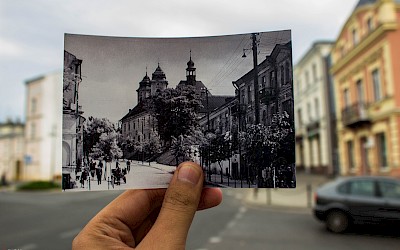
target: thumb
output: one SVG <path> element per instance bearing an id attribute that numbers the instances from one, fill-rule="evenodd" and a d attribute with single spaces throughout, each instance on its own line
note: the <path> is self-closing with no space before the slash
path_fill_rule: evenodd
<path id="1" fill-rule="evenodd" d="M 160 249 L 157 245 L 162 247 L 162 249 L 184 249 L 188 232 L 199 203 L 202 191 L 204 178 L 202 169 L 198 164 L 191 162 L 185 162 L 180 164 L 171 181 L 166 193 L 160 213 L 153 227 L 142 242 L 143 244 L 151 249 Z"/>

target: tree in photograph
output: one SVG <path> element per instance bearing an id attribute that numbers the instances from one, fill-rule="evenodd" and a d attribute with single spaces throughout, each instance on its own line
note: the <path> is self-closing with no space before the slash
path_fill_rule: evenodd
<path id="1" fill-rule="evenodd" d="M 246 128 L 246 132 L 241 132 L 240 135 L 241 146 L 244 150 L 248 165 L 252 172 L 250 177 L 253 178 L 255 173 L 257 175 L 258 187 L 262 187 L 265 186 L 262 176 L 262 170 L 270 170 L 275 167 L 281 155 L 278 154 L 284 145 L 289 146 L 291 144 L 287 140 L 291 133 L 293 131 L 289 121 L 289 115 L 285 112 L 282 114 L 277 114 L 273 115 L 270 125 L 266 126 L 261 124 L 251 125 Z M 287 148 L 290 150 L 291 146 Z"/>
<path id="2" fill-rule="evenodd" d="M 100 139 L 100 136 L 104 134 L 109 134 L 116 131 L 114 125 L 109 120 L 105 118 L 100 118 L 90 117 L 85 121 L 84 128 L 84 146 L 83 148 L 84 154 L 87 160 L 89 159 L 89 155 L 93 152 L 95 145 L 99 143 Z"/>
<path id="3" fill-rule="evenodd" d="M 193 160 L 192 158 L 201 146 L 205 143 L 205 139 L 203 134 L 201 130 L 197 127 L 193 127 L 191 131 L 187 132 L 189 133 L 185 135 L 182 134 L 175 138 L 175 137 L 172 138 L 171 149 L 172 154 L 175 156 L 176 164 L 177 165 L 181 162 L 185 161 L 186 160 Z M 178 160 L 181 159 L 181 161 Z"/>
<path id="4" fill-rule="evenodd" d="M 232 139 L 229 132 L 225 133 L 227 134 L 221 134 L 216 136 L 211 140 L 209 148 L 210 156 L 210 161 L 213 163 L 217 162 L 220 168 L 220 182 L 223 183 L 223 173 L 222 162 L 229 159 L 232 155 L 231 151 L 231 147 Z"/>
<path id="5" fill-rule="evenodd" d="M 197 112 L 201 106 L 201 101 L 200 96 L 196 93 L 196 89 L 192 86 L 181 86 L 174 89 L 164 89 L 154 96 L 147 100 L 146 106 L 157 120 L 157 130 L 160 136 L 160 139 L 168 145 L 171 145 L 172 139 L 179 140 L 183 140 L 178 138 L 181 135 L 189 135 L 193 128 L 197 127 Z"/>
<path id="6" fill-rule="evenodd" d="M 148 156 L 148 160 L 150 161 L 154 156 L 161 153 L 162 152 L 161 143 L 159 136 L 155 132 L 151 130 L 149 139 L 146 140 L 144 144 L 144 150 Z"/>
<path id="7" fill-rule="evenodd" d="M 112 160 L 118 159 L 122 157 L 122 151 L 118 145 L 117 144 L 118 133 L 114 131 L 112 131 L 108 133 L 102 133 L 99 137 L 99 138 L 98 142 L 94 145 L 93 149 L 90 154 L 90 157 L 96 159 L 102 159 L 106 161 L 106 163 L 112 162 Z"/>

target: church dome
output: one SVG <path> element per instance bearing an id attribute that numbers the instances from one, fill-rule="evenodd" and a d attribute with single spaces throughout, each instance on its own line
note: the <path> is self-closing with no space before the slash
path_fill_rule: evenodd
<path id="1" fill-rule="evenodd" d="M 194 66 L 194 62 L 190 59 L 187 63 L 188 68 L 193 68 Z"/>
<path id="2" fill-rule="evenodd" d="M 166 79 L 166 75 L 165 74 L 161 68 L 159 64 L 158 65 L 158 66 L 152 75 L 152 80 L 164 80 Z"/>
<path id="3" fill-rule="evenodd" d="M 146 74 L 140 83 L 141 88 L 143 86 L 149 86 L 150 84 L 150 79 L 146 71 Z"/>

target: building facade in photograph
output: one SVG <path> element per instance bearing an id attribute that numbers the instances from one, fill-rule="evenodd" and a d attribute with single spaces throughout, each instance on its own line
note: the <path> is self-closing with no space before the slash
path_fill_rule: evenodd
<path id="1" fill-rule="evenodd" d="M 398 60 L 400 53 L 400 0 L 394 0 L 360 0 L 342 29 L 340 34 L 333 47 L 332 54 L 333 64 L 331 68 L 331 72 L 335 82 L 338 140 L 341 169 L 341 173 L 345 175 L 400 175 L 400 116 L 399 112 L 400 104 L 400 60 Z"/>
<path id="2" fill-rule="evenodd" d="M 296 166 L 298 170 L 304 170 L 308 173 L 316 173 L 333 175 L 337 166 L 337 151 L 336 134 L 335 111 L 332 102 L 334 98 L 331 88 L 332 83 L 329 74 L 329 66 L 330 54 L 333 42 L 321 41 L 314 43 L 311 47 L 295 66 L 294 73 L 294 96 L 295 101 L 294 106 L 296 134 Z"/>
<path id="3" fill-rule="evenodd" d="M 64 51 L 64 67 L 63 90 L 63 113 L 62 117 L 63 121 L 62 134 L 62 165 L 63 173 L 70 173 L 74 172 L 77 166 L 79 167 L 83 165 L 83 124 L 84 120 L 82 107 L 79 103 L 79 86 L 82 80 L 81 71 L 81 67 L 82 61 L 72 54 L 67 51 Z"/>
<path id="4" fill-rule="evenodd" d="M 24 132 L 25 128 L 24 124 L 19 121 L 14 121 L 8 120 L 5 122 L 0 124 L 0 186 L 2 181 L 10 182 L 22 180 L 23 176 L 24 158 Z"/>
<path id="5" fill-rule="evenodd" d="M 237 110 L 241 115 L 241 119 L 240 130 L 243 130 L 247 125 L 256 124 L 256 105 L 259 105 L 259 111 L 260 123 L 266 125 L 270 124 L 273 114 L 281 114 L 285 112 L 293 119 L 293 88 L 291 42 L 284 44 L 277 44 L 269 56 L 258 65 L 259 100 L 259 104 L 256 104 L 254 90 L 254 68 L 239 79 L 233 82 L 238 91 L 236 96 L 239 106 Z"/>
<path id="6" fill-rule="evenodd" d="M 58 72 L 42 76 L 26 81 L 26 95 L 25 142 L 25 161 L 23 175 L 23 180 L 49 180 L 55 178 L 61 177 L 61 152 L 60 147 L 61 138 L 62 118 L 61 114 L 62 106 L 61 98 L 62 88 L 62 75 Z"/>

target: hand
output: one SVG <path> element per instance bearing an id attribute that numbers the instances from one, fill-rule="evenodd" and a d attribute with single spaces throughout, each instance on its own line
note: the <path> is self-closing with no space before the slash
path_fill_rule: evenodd
<path id="1" fill-rule="evenodd" d="M 76 237 L 73 242 L 73 249 L 175 249 L 185 249 L 187 235 L 196 210 L 200 210 L 210 208 L 218 205 L 222 200 L 222 193 L 220 189 L 216 188 L 203 188 L 204 175 L 201 167 L 193 162 L 185 162 L 179 165 L 172 178 L 168 189 L 138 190 L 130 190 L 123 193 L 113 201 L 95 216 Z"/>

